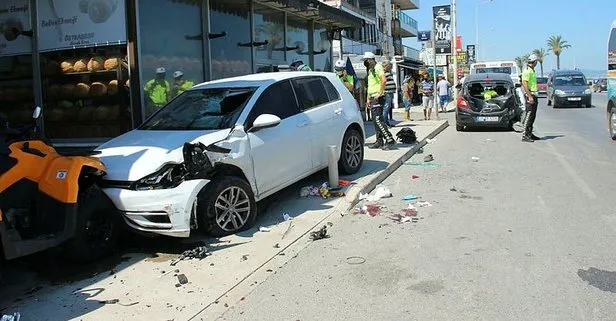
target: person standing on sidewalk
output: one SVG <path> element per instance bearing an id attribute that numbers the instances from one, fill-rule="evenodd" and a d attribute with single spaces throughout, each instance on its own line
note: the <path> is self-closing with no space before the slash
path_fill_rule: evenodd
<path id="1" fill-rule="evenodd" d="M 402 87 L 403 101 L 405 112 L 405 120 L 409 121 L 410 120 L 410 109 L 412 105 L 412 95 L 413 97 L 412 87 L 411 87 L 414 82 L 414 81 L 410 76 L 406 76 L 403 82 Z"/>
<path id="2" fill-rule="evenodd" d="M 396 91 L 396 84 L 394 80 L 393 76 L 391 72 L 392 68 L 392 63 L 386 60 L 383 64 L 384 72 L 386 80 L 385 87 L 385 105 L 383 109 L 383 118 L 385 123 L 390 127 L 395 126 L 392 124 L 393 118 L 393 103 L 394 95 Z"/>
<path id="3" fill-rule="evenodd" d="M 524 131 L 522 141 L 527 142 L 532 142 L 535 140 L 540 140 L 540 138 L 533 134 L 533 127 L 536 116 L 538 103 L 537 98 L 538 87 L 534 68 L 537 62 L 538 58 L 535 54 L 532 54 L 528 57 L 526 69 L 522 72 L 522 83 L 526 96 L 526 103 L 524 125 Z"/>
<path id="4" fill-rule="evenodd" d="M 367 73 L 367 105 L 370 110 L 376 133 L 376 142 L 369 147 L 373 149 L 380 148 L 387 151 L 395 142 L 393 136 L 383 121 L 383 106 L 385 103 L 385 86 L 386 82 L 385 73 L 382 65 L 377 63 L 374 53 L 370 52 L 365 52 L 363 58 Z"/>
<path id="5" fill-rule="evenodd" d="M 449 100 L 449 89 L 451 85 L 448 80 L 445 79 L 444 75 L 439 75 L 440 80 L 437 84 L 437 88 L 439 95 L 440 101 L 439 99 L 439 104 L 442 112 L 446 112 L 446 106 Z"/>
<path id="6" fill-rule="evenodd" d="M 434 100 L 433 93 L 434 84 L 430 77 L 428 73 L 424 73 L 424 79 L 421 83 L 420 87 L 422 92 L 422 103 L 424 116 L 424 120 L 430 120 L 432 111 L 432 107 L 434 106 Z"/>

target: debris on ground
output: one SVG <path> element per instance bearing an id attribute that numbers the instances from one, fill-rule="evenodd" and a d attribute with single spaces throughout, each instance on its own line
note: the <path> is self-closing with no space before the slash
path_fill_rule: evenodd
<path id="1" fill-rule="evenodd" d="M 395 222 L 400 223 L 414 222 L 415 224 L 418 220 L 418 218 L 416 217 L 418 213 L 417 209 L 411 204 L 409 204 L 408 207 L 402 210 L 403 214 L 394 214 L 389 217 L 389 218 Z"/>
<path id="2" fill-rule="evenodd" d="M 401 199 L 404 200 L 417 200 L 418 198 L 418 196 L 411 194 L 407 195 L 406 195 Z"/>
<path id="3" fill-rule="evenodd" d="M 435 138 L 431 139 L 429 138 L 425 140 L 427 141 L 426 142 L 429 144 L 431 144 L 437 141 L 437 139 Z"/>
<path id="4" fill-rule="evenodd" d="M 310 233 L 310 238 L 314 241 L 327 238 L 329 237 L 327 234 L 327 226 L 324 225 L 322 228 L 317 231 L 314 231 Z"/>
<path id="5" fill-rule="evenodd" d="M 270 228 L 261 226 L 259 229 L 260 232 L 270 232 L 271 230 Z"/>
<path id="6" fill-rule="evenodd" d="M 424 157 L 424 162 L 432 162 L 434 159 L 433 155 L 431 154 L 428 155 Z"/>
<path id="7" fill-rule="evenodd" d="M 177 276 L 178 282 L 183 285 L 188 283 L 188 278 L 184 275 L 186 274 L 181 274 Z"/>
<path id="8" fill-rule="evenodd" d="M 471 157 L 471 159 L 473 162 L 477 162 L 481 159 L 478 157 Z"/>
<path id="9" fill-rule="evenodd" d="M 414 130 L 407 126 L 408 127 L 404 127 L 397 133 L 396 134 L 397 138 L 404 144 L 412 144 L 417 142 L 417 139 L 416 134 Z"/>
<path id="10" fill-rule="evenodd" d="M 286 230 L 281 238 L 282 239 L 284 239 L 290 232 L 293 226 L 293 224 L 292 220 L 289 219 L 289 224 Z"/>
<path id="11" fill-rule="evenodd" d="M 314 185 L 302 187 L 300 191 L 300 197 L 319 196 L 323 198 L 340 197 L 346 196 L 344 192 L 338 191 L 344 186 L 348 186 L 352 184 L 350 181 L 343 180 L 339 180 L 339 184 L 340 188 L 331 188 L 328 182 L 324 182 L 321 186 L 314 186 Z"/>
<path id="12" fill-rule="evenodd" d="M 454 185 L 451 189 L 450 187 L 450 191 L 455 192 L 457 191 L 456 187 Z"/>
<path id="13" fill-rule="evenodd" d="M 171 273 L 179 273 L 180 271 L 181 270 L 177 269 L 175 270 L 174 270 L 166 272 L 165 271 L 161 271 L 161 276 L 160 274 L 159 278 L 163 278 L 162 277 L 167 275 Z"/>
<path id="14" fill-rule="evenodd" d="M 419 178 L 420 177 L 416 175 L 412 175 L 411 178 L 412 179 L 414 180 Z"/>
<path id="15" fill-rule="evenodd" d="M 348 181 L 349 180 L 340 179 L 338 183 L 339 186 L 346 187 L 351 185 L 356 184 L 356 182 Z"/>
<path id="16" fill-rule="evenodd" d="M 488 138 L 487 137 L 486 142 L 495 142 L 495 140 Z"/>
<path id="17" fill-rule="evenodd" d="M 181 261 L 187 259 L 197 259 L 201 260 L 211 255 L 206 246 L 200 246 L 193 249 L 184 251 L 180 256 L 180 257 L 172 261 L 170 265 L 174 266 Z"/>
<path id="18" fill-rule="evenodd" d="M 460 198 L 465 199 L 479 200 L 483 200 L 483 197 L 475 196 L 464 195 L 460 195 Z"/>
<path id="19" fill-rule="evenodd" d="M 367 204 L 355 209 L 354 215 L 355 214 L 367 214 L 373 217 L 378 216 L 381 214 L 381 206 L 377 204 Z"/>
<path id="20" fill-rule="evenodd" d="M 99 300 L 98 303 L 101 304 L 105 305 L 108 304 L 117 304 L 126 307 L 135 305 L 139 303 L 138 301 L 127 304 L 125 304 L 119 303 L 119 299 L 111 299 L 109 300 Z M 4 321 L 4 319 L 0 319 L 3 321 Z"/>
<path id="21" fill-rule="evenodd" d="M 19 312 L 17 312 L 11 315 L 2 315 L 2 318 L 1 316 L 0 321 L 19 321 L 21 316 Z"/>
<path id="22" fill-rule="evenodd" d="M 286 221 L 291 220 L 291 216 L 287 213 L 283 213 L 282 216 L 284 221 Z"/>
<path id="23" fill-rule="evenodd" d="M 431 207 L 432 205 L 432 204 L 426 201 L 420 201 L 416 203 L 417 206 L 422 207 Z"/>
<path id="24" fill-rule="evenodd" d="M 333 223 L 331 222 L 327 222 L 327 225 L 330 227 L 334 226 L 333 225 Z"/>
<path id="25" fill-rule="evenodd" d="M 404 163 L 405 165 L 409 165 L 422 167 L 431 168 L 436 168 L 440 166 L 439 164 L 431 162 L 428 163 L 424 162 L 419 162 L 409 161 Z"/>
<path id="26" fill-rule="evenodd" d="M 242 262 L 248 260 L 248 255 L 242 255 L 240 262 L 241 261 Z"/>
<path id="27" fill-rule="evenodd" d="M 368 194 L 360 193 L 359 200 L 366 200 L 370 202 L 374 202 L 378 201 L 383 198 L 388 198 L 393 196 L 392 192 L 387 187 L 379 185 L 376 188 L 372 194 Z"/>

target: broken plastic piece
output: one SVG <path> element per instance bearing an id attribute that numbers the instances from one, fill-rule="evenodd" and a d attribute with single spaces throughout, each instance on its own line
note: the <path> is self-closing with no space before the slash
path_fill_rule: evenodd
<path id="1" fill-rule="evenodd" d="M 171 266 L 175 266 L 178 262 L 187 259 L 198 259 L 200 260 L 206 257 L 211 255 L 206 246 L 200 246 L 193 249 L 184 251 L 180 256 L 179 258 L 175 260 L 170 263 Z"/>
<path id="2" fill-rule="evenodd" d="M 423 162 L 416 162 L 410 161 L 403 164 L 408 165 L 423 167 L 431 168 L 435 168 L 440 166 L 440 165 L 436 163 L 431 162 L 427 163 Z"/>
<path id="3" fill-rule="evenodd" d="M 416 203 L 418 205 L 416 206 L 423 207 L 431 207 L 432 205 L 432 204 L 426 201 L 420 201 Z"/>
<path id="4" fill-rule="evenodd" d="M 327 226 L 324 225 L 322 228 L 317 231 L 314 231 L 310 233 L 310 238 L 314 241 L 330 237 L 327 234 Z"/>
<path id="5" fill-rule="evenodd" d="M 471 159 L 473 162 L 477 162 L 481 159 L 478 157 L 471 157 Z"/>
<path id="6" fill-rule="evenodd" d="M 260 232 L 269 232 L 272 230 L 269 228 L 261 226 L 259 229 Z"/>
<path id="7" fill-rule="evenodd" d="M 0 319 L 0 321 L 19 321 L 21 316 L 19 312 L 15 312 L 14 314 L 10 315 L 3 315 Z"/>
<path id="8" fill-rule="evenodd" d="M 434 159 L 433 155 L 431 154 L 428 155 L 424 157 L 424 162 L 432 162 Z"/>
<path id="9" fill-rule="evenodd" d="M 187 284 L 188 282 L 188 278 L 184 275 L 186 274 L 181 274 L 177 276 L 178 282 L 183 285 L 183 284 Z"/>
<path id="10" fill-rule="evenodd" d="M 414 200 L 418 199 L 418 196 L 410 194 L 411 195 L 407 195 L 402 198 L 404 200 Z"/>
<path id="11" fill-rule="evenodd" d="M 418 179 L 420 177 L 416 175 L 412 175 L 411 177 L 414 181 L 414 179 Z"/>
<path id="12" fill-rule="evenodd" d="M 290 215 L 287 213 L 283 213 L 283 216 L 282 214 L 284 221 L 287 221 L 291 219 Z"/>
<path id="13" fill-rule="evenodd" d="M 429 144 L 431 144 L 437 141 L 437 140 L 436 138 L 432 139 L 428 138 L 427 140 L 426 138 L 426 142 Z"/>
<path id="14" fill-rule="evenodd" d="M 338 185 L 341 186 L 346 187 L 344 186 L 349 186 L 353 184 L 354 184 L 356 183 L 347 180 L 341 179 L 340 181 L 339 179 Z"/>

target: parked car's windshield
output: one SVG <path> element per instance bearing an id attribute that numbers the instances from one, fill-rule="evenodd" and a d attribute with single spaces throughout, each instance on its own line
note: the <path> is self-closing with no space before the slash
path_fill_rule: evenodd
<path id="1" fill-rule="evenodd" d="M 176 98 L 143 124 L 139 129 L 146 130 L 209 130 L 226 129 L 234 126 L 245 105 L 254 93 L 257 87 L 250 87 L 248 88 L 216 88 L 197 90 L 190 90 L 185 92 Z"/>
<path id="2" fill-rule="evenodd" d="M 575 76 L 571 75 L 569 76 L 556 76 L 554 81 L 554 85 L 557 86 L 586 86 L 586 82 L 583 76 Z"/>
<path id="3" fill-rule="evenodd" d="M 476 73 L 480 74 L 483 73 L 496 73 L 511 74 L 512 70 L 511 71 L 511 67 L 487 67 L 485 68 L 480 68 L 476 69 Z"/>
<path id="4" fill-rule="evenodd" d="M 548 80 L 548 78 L 546 77 L 537 77 L 537 83 L 540 84 L 547 84 Z"/>

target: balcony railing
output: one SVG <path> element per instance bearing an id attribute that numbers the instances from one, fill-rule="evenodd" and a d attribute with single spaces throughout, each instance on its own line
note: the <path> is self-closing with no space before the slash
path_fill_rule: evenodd
<path id="1" fill-rule="evenodd" d="M 409 47 L 401 44 L 399 43 L 394 43 L 394 45 L 395 55 L 399 56 L 403 56 L 405 58 L 413 59 L 419 61 L 420 59 L 420 51 L 414 48 Z"/>
<path id="2" fill-rule="evenodd" d="M 415 31 L 416 29 L 417 31 L 418 25 L 417 21 L 409 16 L 403 12 L 400 11 L 399 15 L 399 19 L 401 22 L 402 23 L 412 27 Z"/>
<path id="3" fill-rule="evenodd" d="M 376 45 L 364 43 L 359 41 L 352 40 L 345 37 L 341 37 L 342 41 L 343 54 L 351 54 L 362 55 L 368 51 L 374 53 L 378 49 Z"/>
<path id="4" fill-rule="evenodd" d="M 392 3 L 400 7 L 400 9 L 407 10 L 414 9 L 418 9 L 420 6 L 420 0 L 392 0 Z"/>

